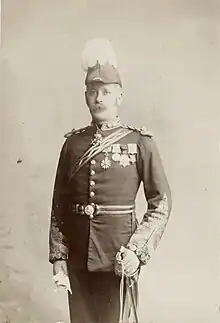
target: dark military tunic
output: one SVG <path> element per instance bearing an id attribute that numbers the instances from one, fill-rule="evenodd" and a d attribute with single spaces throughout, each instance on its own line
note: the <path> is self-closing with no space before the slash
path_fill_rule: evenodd
<path id="1" fill-rule="evenodd" d="M 110 288 L 106 288 L 106 292 L 109 296 L 109 302 L 113 305 L 112 311 L 117 314 L 111 319 L 100 319 L 101 322 L 117 322 L 118 310 L 114 311 L 116 307 L 115 301 L 111 301 L 119 291 L 119 278 L 114 275 L 114 269 L 115 257 L 121 246 L 125 246 L 135 252 L 142 265 L 146 264 L 158 244 L 168 220 L 171 208 L 171 197 L 170 190 L 154 140 L 148 132 L 127 126 L 119 126 L 132 129 L 128 135 L 111 145 L 108 149 L 99 153 L 87 163 L 71 178 L 73 169 L 80 158 L 91 145 L 91 141 L 97 132 L 104 138 L 118 129 L 101 130 L 93 123 L 87 127 L 69 135 L 64 144 L 61 152 L 55 181 L 50 230 L 50 262 L 61 259 L 67 259 L 71 273 L 76 272 L 71 280 L 73 289 L 81 280 L 80 275 L 88 275 L 85 277 L 93 277 L 88 285 L 84 282 L 88 280 L 83 277 L 84 285 L 80 287 L 82 297 L 82 290 L 88 292 L 88 289 L 95 277 L 100 277 L 97 281 L 97 295 L 103 292 L 99 291 L 104 285 L 99 281 L 107 281 L 103 276 L 108 275 L 108 281 L 113 280 L 110 285 L 115 287 L 110 294 Z M 143 184 L 148 207 L 142 221 L 138 224 L 135 215 L 135 210 L 129 214 L 120 213 L 120 206 L 135 206 L 135 200 L 141 181 Z M 98 205 L 112 207 L 115 213 L 111 212 L 98 215 L 91 219 L 87 216 L 76 214 L 75 209 L 75 204 L 86 205 Z M 97 318 L 89 316 L 88 320 L 80 318 L 78 322 L 99 322 Z M 77 322 L 76 315 L 71 315 L 73 322 Z M 96 290 L 93 285 L 93 297 L 94 302 Z M 77 305 L 73 312 L 81 308 Z M 84 295 L 85 299 L 89 299 Z"/>

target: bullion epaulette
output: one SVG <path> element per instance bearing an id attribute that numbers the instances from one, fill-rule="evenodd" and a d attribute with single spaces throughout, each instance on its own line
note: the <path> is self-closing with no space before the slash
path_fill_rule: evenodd
<path id="1" fill-rule="evenodd" d="M 65 138 L 67 138 L 74 134 L 78 134 L 83 132 L 90 126 L 87 126 L 82 128 L 76 129 L 74 128 L 69 132 L 64 135 Z"/>
<path id="2" fill-rule="evenodd" d="M 143 126 L 140 128 L 130 125 L 123 125 L 124 129 L 125 128 L 139 132 L 140 134 L 144 136 L 153 137 L 153 134 L 149 131 Z"/>

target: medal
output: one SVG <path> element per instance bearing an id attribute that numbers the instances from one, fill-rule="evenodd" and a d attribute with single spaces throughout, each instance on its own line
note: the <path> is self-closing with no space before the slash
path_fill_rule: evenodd
<path id="1" fill-rule="evenodd" d="M 112 147 L 112 160 L 116 162 L 119 162 L 121 157 L 121 151 L 120 144 L 113 144 Z"/>
<path id="2" fill-rule="evenodd" d="M 137 145 L 135 143 L 132 143 L 128 144 L 128 151 L 130 162 L 130 163 L 134 164 L 136 161 L 136 156 L 135 156 L 137 153 Z"/>
<path id="3" fill-rule="evenodd" d="M 120 161 L 120 165 L 122 165 L 124 167 L 128 166 L 129 164 L 130 166 L 130 160 L 127 154 L 122 154 L 124 155 L 121 155 Z"/>
<path id="4" fill-rule="evenodd" d="M 107 169 L 111 166 L 111 162 L 108 157 L 107 155 L 104 159 L 104 160 L 101 161 L 101 166 L 103 169 Z"/>
<path id="5" fill-rule="evenodd" d="M 108 157 L 108 150 L 104 150 L 103 152 L 105 153 L 105 157 L 104 160 L 101 161 L 101 166 L 103 169 L 107 169 L 111 166 L 111 162 L 109 158 Z"/>
<path id="6" fill-rule="evenodd" d="M 127 148 L 128 148 L 126 144 L 125 145 L 121 145 L 122 154 L 120 158 L 120 165 L 122 165 L 124 167 L 128 166 L 129 164 L 130 166 L 130 161 L 129 157 L 127 153 Z"/>
<path id="7" fill-rule="evenodd" d="M 119 153 L 116 153 L 112 154 L 112 160 L 116 162 L 120 161 L 121 159 L 121 155 Z"/>
<path id="8" fill-rule="evenodd" d="M 136 163 L 136 156 L 134 155 L 130 155 L 130 161 L 132 164 Z"/>

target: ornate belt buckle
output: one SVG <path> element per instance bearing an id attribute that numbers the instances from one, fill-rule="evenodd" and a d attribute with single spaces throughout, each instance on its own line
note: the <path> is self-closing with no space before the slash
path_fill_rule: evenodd
<path id="1" fill-rule="evenodd" d="M 89 204 L 90 205 L 86 205 L 84 209 L 85 214 L 89 216 L 89 217 L 91 220 L 94 216 L 95 207 L 93 205 Z"/>

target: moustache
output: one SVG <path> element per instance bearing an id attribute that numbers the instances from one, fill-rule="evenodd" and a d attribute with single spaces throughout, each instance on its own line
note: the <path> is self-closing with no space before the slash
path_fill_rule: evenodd
<path id="1" fill-rule="evenodd" d="M 97 105 L 92 105 L 91 108 L 91 112 L 96 112 L 94 113 L 98 112 L 102 112 L 106 110 L 106 107 L 104 105 L 100 104 L 95 104 Z"/>

